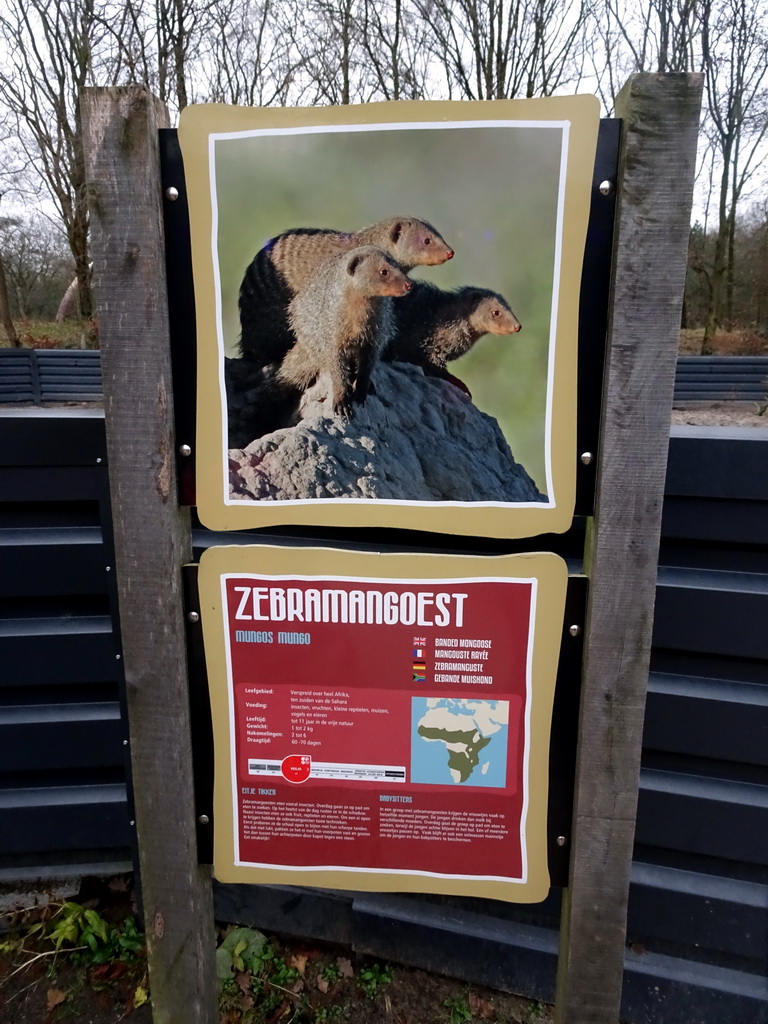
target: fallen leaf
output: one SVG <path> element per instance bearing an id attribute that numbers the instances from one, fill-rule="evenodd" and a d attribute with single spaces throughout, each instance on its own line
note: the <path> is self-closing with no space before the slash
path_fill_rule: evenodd
<path id="1" fill-rule="evenodd" d="M 240 972 L 235 974 L 235 978 L 234 979 L 243 993 L 247 995 L 251 993 L 251 975 L 247 972 Z"/>
<path id="2" fill-rule="evenodd" d="M 147 989 L 140 985 L 136 987 L 133 996 L 134 1007 L 137 1008 L 143 1005 L 147 1002 L 149 997 Z"/>
<path id="3" fill-rule="evenodd" d="M 53 1009 L 58 1005 L 64 1002 L 67 996 L 68 992 L 62 989 L 52 988 L 47 991 L 47 1010 L 49 1011 Z"/>
<path id="4" fill-rule="evenodd" d="M 471 990 L 468 994 L 468 1005 L 473 1017 L 478 1017 L 484 1020 L 492 1020 L 495 1015 L 494 1007 L 492 1002 L 478 995 Z"/>
<path id="5" fill-rule="evenodd" d="M 289 958 L 288 965 L 294 968 L 303 976 L 305 972 L 308 956 L 301 954 L 295 954 Z"/>
<path id="6" fill-rule="evenodd" d="M 329 980 L 322 976 L 318 976 L 316 980 L 316 985 L 317 989 L 323 993 L 327 993 L 329 989 Z"/>
<path id="7" fill-rule="evenodd" d="M 646 948 L 642 944 L 638 943 L 632 943 L 630 947 L 631 951 L 637 955 L 642 955 L 646 953 Z"/>
<path id="8" fill-rule="evenodd" d="M 348 978 L 354 978 L 354 971 L 350 959 L 342 957 L 338 957 L 336 961 L 339 967 L 342 976 Z"/>
<path id="9" fill-rule="evenodd" d="M 295 994 L 301 993 L 304 989 L 304 981 L 300 978 L 295 981 L 291 987 L 291 991 Z"/>

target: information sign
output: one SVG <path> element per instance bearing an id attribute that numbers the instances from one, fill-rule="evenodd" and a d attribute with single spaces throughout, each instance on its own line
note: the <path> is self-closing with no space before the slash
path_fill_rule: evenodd
<path id="1" fill-rule="evenodd" d="M 376 554 L 332 550 L 260 546 L 212 548 L 203 554 L 198 577 L 214 729 L 215 787 L 214 875 L 222 881 L 282 882 L 361 890 L 454 893 L 526 902 L 543 900 L 548 889 L 546 835 L 549 733 L 567 579 L 566 563 L 551 553 L 488 557 Z"/>

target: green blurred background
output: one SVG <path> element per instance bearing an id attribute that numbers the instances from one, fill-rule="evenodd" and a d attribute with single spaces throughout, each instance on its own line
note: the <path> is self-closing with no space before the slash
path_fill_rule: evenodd
<path id="1" fill-rule="evenodd" d="M 294 227 L 314 227 L 353 231 L 393 215 L 415 216 L 431 223 L 455 250 L 455 258 L 440 267 L 416 268 L 409 276 L 426 279 L 446 289 L 469 284 L 489 288 L 504 296 L 524 327 L 519 334 L 506 337 L 484 336 L 471 352 L 447 367 L 468 384 L 477 406 L 497 419 L 516 457 L 545 493 L 545 409 L 561 143 L 560 127 L 499 127 L 280 134 L 215 141 L 216 192 L 218 203 L 218 247 L 224 335 L 228 355 L 236 355 L 239 334 L 238 293 L 243 274 L 256 252 L 272 237 Z"/>

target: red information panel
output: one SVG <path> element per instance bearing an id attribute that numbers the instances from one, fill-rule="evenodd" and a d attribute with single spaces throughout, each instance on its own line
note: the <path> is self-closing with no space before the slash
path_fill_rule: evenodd
<path id="1" fill-rule="evenodd" d="M 344 872 L 346 888 L 357 888 L 355 876 L 389 876 L 389 889 L 405 888 L 397 877 L 526 884 L 529 875 L 526 829 L 531 791 L 530 765 L 535 623 L 540 604 L 540 580 L 535 574 L 449 577 L 253 572 L 218 572 L 226 673 L 226 707 L 234 867 L 303 872 Z M 385 555 L 376 557 L 389 570 Z"/>

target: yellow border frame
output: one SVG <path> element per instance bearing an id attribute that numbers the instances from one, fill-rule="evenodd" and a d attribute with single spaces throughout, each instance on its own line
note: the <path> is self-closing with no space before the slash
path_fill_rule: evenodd
<path id="1" fill-rule="evenodd" d="M 557 554 L 539 553 L 486 557 L 454 555 L 360 553 L 346 550 L 257 546 L 215 546 L 202 554 L 199 571 L 200 605 L 211 701 L 214 741 L 214 876 L 222 882 L 293 884 L 365 891 L 390 891 L 479 896 L 515 902 L 541 902 L 548 894 L 547 839 L 548 775 L 551 720 L 568 576 L 565 562 Z M 367 872 L 245 867 L 235 865 L 235 826 L 232 799 L 232 756 L 224 608 L 222 604 L 221 575 L 243 572 L 269 575 L 336 576 L 383 579 L 442 579 L 476 577 L 536 578 L 538 582 L 536 615 L 534 619 L 528 774 L 528 801 L 524 841 L 528 870 L 527 882 L 436 878 L 432 876 Z"/>
<path id="2" fill-rule="evenodd" d="M 182 112 L 179 130 L 189 204 L 197 323 L 198 361 L 196 466 L 198 512 L 205 526 L 215 530 L 233 530 L 289 524 L 346 527 L 388 527 L 501 538 L 521 538 L 547 532 L 564 532 L 571 524 L 575 500 L 576 462 L 577 339 L 579 295 L 599 120 L 599 103 L 593 95 L 527 100 L 467 101 L 398 101 L 343 107 L 305 108 L 240 108 L 214 104 L 188 107 Z M 225 444 L 222 428 L 221 368 L 215 339 L 217 335 L 212 236 L 213 217 L 209 171 L 209 135 L 258 129 L 332 125 L 473 121 L 570 121 L 556 334 L 557 348 L 554 373 L 551 448 L 552 476 L 557 503 L 553 508 L 520 507 L 512 503 L 500 506 L 470 503 L 422 505 L 376 500 L 354 503 L 341 499 L 303 504 L 275 501 L 225 503 L 223 491 Z"/>

